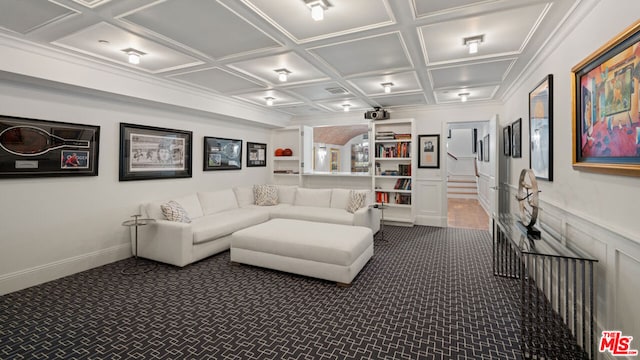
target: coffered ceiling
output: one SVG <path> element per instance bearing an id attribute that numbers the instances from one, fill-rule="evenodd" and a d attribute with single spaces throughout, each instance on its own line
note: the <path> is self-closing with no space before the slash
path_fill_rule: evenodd
<path id="1" fill-rule="evenodd" d="M 191 90 L 225 97 L 294 116 L 342 112 L 348 103 L 350 111 L 364 111 L 378 106 L 389 109 L 461 102 L 460 93 L 468 93 L 468 102 L 500 100 L 580 0 L 480 0 L 330 0 L 322 21 L 314 21 L 305 0 L 0 0 L 0 35 L 51 48 L 105 65 L 124 68 L 155 79 L 187 86 Z M 470 54 L 463 38 L 482 36 L 477 53 Z M 139 65 L 130 64 L 125 49 L 134 49 L 141 53 Z M 287 82 L 278 80 L 278 69 L 287 69 Z M 382 83 L 392 83 L 391 92 L 385 93 Z M 266 98 L 273 98 L 273 106 L 266 105 Z"/>

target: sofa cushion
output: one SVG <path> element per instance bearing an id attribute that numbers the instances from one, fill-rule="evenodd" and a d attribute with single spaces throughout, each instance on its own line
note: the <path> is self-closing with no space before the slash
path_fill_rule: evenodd
<path id="1" fill-rule="evenodd" d="M 333 189 L 331 196 L 331 208 L 346 209 L 349 201 L 350 191 L 352 190 L 346 189 Z"/>
<path id="2" fill-rule="evenodd" d="M 212 192 L 199 192 L 197 196 L 200 202 L 203 214 L 208 215 L 214 214 L 223 211 L 233 209 L 237 209 L 238 205 L 235 194 L 232 189 L 226 189 Z"/>
<path id="3" fill-rule="evenodd" d="M 295 195 L 294 205 L 299 206 L 305 206 L 318 207 L 329 208 L 331 201 L 331 189 L 316 189 L 298 188 L 296 191 L 296 197 Z"/>
<path id="4" fill-rule="evenodd" d="M 277 185 L 278 189 L 278 203 L 283 204 L 293 204 L 295 199 L 296 191 L 298 187 L 294 185 Z"/>
<path id="5" fill-rule="evenodd" d="M 270 206 L 278 204 L 278 191 L 277 186 L 264 184 L 262 185 L 254 185 L 253 189 L 254 191 L 255 204 L 262 206 Z"/>
<path id="6" fill-rule="evenodd" d="M 288 207 L 283 207 L 275 209 L 271 212 L 271 218 L 279 218 L 303 220 L 317 222 L 324 222 L 336 224 L 353 225 L 354 218 L 353 214 L 348 213 L 345 209 L 336 209 L 311 206 L 290 206 Z"/>
<path id="7" fill-rule="evenodd" d="M 196 220 L 192 221 L 193 243 L 197 244 L 211 241 L 230 234 L 238 230 L 246 228 L 269 220 L 269 213 L 260 209 L 237 209 L 229 210 L 202 217 Z"/>
<path id="8" fill-rule="evenodd" d="M 192 194 L 172 199 L 156 201 L 149 203 L 144 206 L 148 217 L 159 220 L 166 219 L 161 209 L 161 205 L 166 203 L 170 200 L 172 200 L 180 204 L 185 211 L 191 219 L 195 219 L 203 216 L 202 209 L 200 203 L 196 194 Z"/>
<path id="9" fill-rule="evenodd" d="M 349 213 L 354 213 L 359 209 L 364 207 L 366 203 L 366 198 L 367 192 L 351 190 L 350 192 L 349 199 L 346 209 Z"/>
<path id="10" fill-rule="evenodd" d="M 173 200 L 171 200 L 168 202 L 160 205 L 161 210 L 166 220 L 172 221 L 174 222 L 191 223 L 191 219 L 189 218 L 188 214 L 184 208 L 180 204 Z"/>
<path id="11" fill-rule="evenodd" d="M 244 207 L 255 204 L 253 186 L 246 186 L 244 187 L 234 187 L 233 190 L 236 196 L 236 199 L 239 207 Z"/>

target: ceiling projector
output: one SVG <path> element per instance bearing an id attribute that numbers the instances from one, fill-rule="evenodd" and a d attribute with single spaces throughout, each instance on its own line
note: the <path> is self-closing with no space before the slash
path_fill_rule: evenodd
<path id="1" fill-rule="evenodd" d="M 365 112 L 364 117 L 366 119 L 380 120 L 389 119 L 389 115 L 388 111 L 378 108 L 374 108 L 374 110 L 372 110 Z"/>

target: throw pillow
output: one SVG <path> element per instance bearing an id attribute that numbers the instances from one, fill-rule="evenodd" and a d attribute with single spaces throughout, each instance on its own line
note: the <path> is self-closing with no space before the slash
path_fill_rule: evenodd
<path id="1" fill-rule="evenodd" d="M 177 222 L 190 223 L 191 221 L 186 211 L 178 202 L 172 200 L 168 202 L 161 205 L 161 209 L 164 216 L 167 220 Z"/>
<path id="2" fill-rule="evenodd" d="M 346 210 L 351 213 L 355 213 L 358 209 L 363 208 L 365 205 L 366 196 L 366 192 L 362 192 L 351 190 L 349 197 L 349 201 L 348 201 Z"/>
<path id="3" fill-rule="evenodd" d="M 261 206 L 272 206 L 278 204 L 278 188 L 274 185 L 269 185 L 263 184 L 265 185 L 254 185 L 254 194 L 255 204 Z"/>

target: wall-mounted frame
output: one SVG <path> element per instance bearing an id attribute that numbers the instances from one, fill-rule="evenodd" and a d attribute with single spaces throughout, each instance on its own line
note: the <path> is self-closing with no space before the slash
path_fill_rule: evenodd
<path id="1" fill-rule="evenodd" d="M 529 146 L 530 150 L 529 165 L 537 178 L 553 181 L 553 75 L 549 73 L 529 94 Z"/>
<path id="2" fill-rule="evenodd" d="M 511 155 L 511 125 L 508 125 L 503 128 L 503 154 L 507 157 Z"/>
<path id="3" fill-rule="evenodd" d="M 640 29 L 640 19 L 572 68 L 573 132 L 573 165 L 574 169 L 621 175 L 640 176 L 640 111 Z"/>
<path id="4" fill-rule="evenodd" d="M 477 151 L 477 157 L 478 161 L 483 161 L 483 140 L 478 140 Z"/>
<path id="5" fill-rule="evenodd" d="M 247 142 L 247 167 L 266 167 L 267 144 L 261 143 Z"/>
<path id="6" fill-rule="evenodd" d="M 0 116 L 0 178 L 56 177 L 61 176 L 98 176 L 99 126 L 5 116 Z"/>
<path id="7" fill-rule="evenodd" d="M 512 141 L 511 142 L 512 147 L 511 154 L 512 158 L 521 158 L 521 154 L 522 144 L 521 145 L 522 137 L 521 131 L 522 127 L 522 120 L 523 119 L 519 118 L 511 124 Z"/>
<path id="8" fill-rule="evenodd" d="M 488 162 L 490 161 L 490 149 L 489 134 L 486 134 L 483 139 L 483 161 Z"/>
<path id="9" fill-rule="evenodd" d="M 419 143 L 419 157 L 418 168 L 439 168 L 440 166 L 439 143 L 440 135 L 436 134 L 431 135 L 418 135 Z"/>
<path id="10" fill-rule="evenodd" d="M 473 153 L 477 153 L 478 143 L 478 129 L 476 128 L 475 127 L 472 131 L 472 147 L 473 147 L 472 151 Z"/>
<path id="11" fill-rule="evenodd" d="M 192 176 L 192 131 L 187 131 L 147 126 L 132 124 L 120 123 L 120 160 L 119 181 L 141 180 L 174 178 L 188 178 Z"/>
<path id="12" fill-rule="evenodd" d="M 242 140 L 213 137 L 205 137 L 204 142 L 203 171 L 219 170 L 240 170 L 242 167 Z"/>

